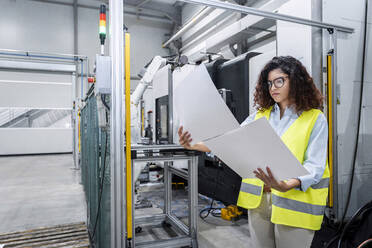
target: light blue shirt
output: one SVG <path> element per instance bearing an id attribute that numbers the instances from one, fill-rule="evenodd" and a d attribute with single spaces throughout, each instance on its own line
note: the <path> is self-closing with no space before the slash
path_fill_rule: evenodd
<path id="1" fill-rule="evenodd" d="M 321 179 L 323 175 L 326 165 L 327 153 L 328 131 L 327 120 L 322 112 L 318 117 L 311 133 L 303 164 L 303 166 L 311 173 L 309 174 L 298 178 L 301 182 L 301 190 L 306 191 L 310 186 L 318 183 Z M 272 111 L 270 115 L 269 122 L 278 135 L 282 136 L 285 132 L 298 117 L 298 114 L 295 113 L 292 108 L 287 108 L 283 115 L 280 119 L 280 111 L 279 106 L 275 104 Z M 251 122 L 255 119 L 256 112 L 247 117 L 241 124 L 241 127 Z"/>

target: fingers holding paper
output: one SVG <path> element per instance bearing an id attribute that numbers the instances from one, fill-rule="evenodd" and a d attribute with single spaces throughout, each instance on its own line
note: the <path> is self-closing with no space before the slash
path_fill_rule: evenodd
<path id="1" fill-rule="evenodd" d="M 180 126 L 179 130 L 178 128 L 179 141 L 180 145 L 184 147 L 185 149 L 201 151 L 202 152 L 211 152 L 211 151 L 204 143 L 200 142 L 193 145 L 191 145 L 191 143 L 193 140 L 190 133 L 187 131 L 184 132 L 183 126 Z"/>
<path id="2" fill-rule="evenodd" d="M 190 133 L 186 131 L 184 133 L 183 126 L 180 126 L 179 131 L 178 129 L 179 141 L 180 145 L 187 149 L 191 149 L 191 145 L 190 144 L 192 141 L 191 135 Z"/>
<path id="3" fill-rule="evenodd" d="M 266 168 L 266 172 L 260 168 L 257 168 L 254 172 L 255 176 L 264 182 L 264 184 L 271 188 L 272 188 L 281 192 L 285 192 L 291 189 L 300 185 L 300 181 L 297 179 L 291 179 L 286 182 L 287 181 L 277 181 L 273 175 L 272 172 L 268 166 Z"/>

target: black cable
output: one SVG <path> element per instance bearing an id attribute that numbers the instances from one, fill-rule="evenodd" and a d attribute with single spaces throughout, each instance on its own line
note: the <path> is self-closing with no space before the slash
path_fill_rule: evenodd
<path id="1" fill-rule="evenodd" d="M 342 242 L 347 231 L 356 218 L 357 218 L 361 215 L 362 215 L 368 211 L 372 210 L 372 201 L 359 208 L 357 211 L 347 223 L 343 229 L 342 234 L 341 232 L 340 238 L 338 242 L 338 248 L 341 248 L 342 244 Z"/>
<path id="2" fill-rule="evenodd" d="M 106 131 L 105 148 L 103 164 L 103 167 L 101 179 L 100 188 L 99 200 L 98 205 L 96 217 L 92 235 L 89 235 L 91 240 L 92 245 L 95 242 L 92 242 L 94 239 L 96 232 L 96 230 L 100 213 L 101 207 L 102 198 L 104 185 L 104 179 L 106 167 L 107 147 L 108 149 L 108 134 Z"/>
<path id="3" fill-rule="evenodd" d="M 332 246 L 331 245 L 340 237 L 339 231 L 341 230 L 339 229 L 334 237 L 329 241 L 328 242 L 326 247 L 324 248 L 328 248 Z"/>
<path id="4" fill-rule="evenodd" d="M 214 209 L 213 204 L 215 200 L 213 199 L 209 207 L 202 209 L 199 214 L 200 218 L 204 220 L 205 219 L 211 214 L 213 215 L 211 216 L 217 217 L 221 217 L 221 208 L 215 208 Z M 206 212 L 207 210 L 207 214 L 203 216 L 203 213 Z M 216 211 L 220 211 L 218 212 L 216 214 Z"/>
<path id="5" fill-rule="evenodd" d="M 359 107 L 358 120 L 356 136 L 356 140 L 354 149 L 353 158 L 353 164 L 351 173 L 351 177 L 349 187 L 348 193 L 347 200 L 342 218 L 340 223 L 341 227 L 345 218 L 349 207 L 352 190 L 354 175 L 356 164 L 357 155 L 359 139 L 360 128 L 361 116 L 362 105 L 365 75 L 364 76 L 365 70 L 365 63 L 367 32 L 368 10 L 368 0 L 365 1 L 366 4 L 365 7 L 365 17 L 364 34 L 363 45 L 362 66 L 361 80 L 360 91 L 360 96 Z"/>
<path id="6" fill-rule="evenodd" d="M 199 215 L 201 219 L 205 220 L 210 214 L 214 217 L 221 217 L 221 208 L 212 208 L 208 207 L 208 208 L 202 210 Z M 207 212 L 207 214 L 203 216 L 203 214 L 206 210 Z M 216 213 L 215 211 L 220 211 Z"/>
<path id="7" fill-rule="evenodd" d="M 343 229 L 341 234 L 338 234 L 330 240 L 327 244 L 327 248 L 332 244 L 340 237 L 339 242 L 342 242 L 343 239 L 347 231 L 352 224 L 355 219 L 366 212 L 370 210 L 372 210 L 372 201 L 363 206 L 357 210 L 348 222 L 346 223 L 344 228 Z M 337 245 L 339 246 L 340 243 Z"/>
<path id="8" fill-rule="evenodd" d="M 110 107 L 106 102 L 106 96 L 102 94 L 101 95 L 101 99 L 103 104 L 106 108 L 109 112 L 110 111 Z"/>
<path id="9" fill-rule="evenodd" d="M 204 220 L 206 218 L 211 214 L 215 217 L 219 217 L 222 215 L 219 213 L 215 213 L 215 211 L 221 211 L 221 208 L 215 208 L 213 207 L 214 199 L 212 199 L 212 201 L 209 207 L 202 209 L 199 214 L 200 218 Z M 218 169 L 216 178 L 215 183 L 214 191 L 213 192 L 213 196 L 215 196 L 217 189 L 218 183 L 217 185 L 219 175 L 221 170 L 220 165 L 220 163 L 222 162 L 218 161 L 218 165 L 217 169 Z M 203 216 L 203 213 L 206 212 L 207 210 L 207 214 Z"/>
<path id="10" fill-rule="evenodd" d="M 363 242 L 363 243 L 358 246 L 358 248 L 365 248 L 372 247 L 372 238 L 370 239 L 368 239 Z"/>

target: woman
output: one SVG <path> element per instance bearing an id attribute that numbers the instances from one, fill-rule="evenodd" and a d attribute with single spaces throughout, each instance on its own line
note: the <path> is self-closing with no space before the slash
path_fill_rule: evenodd
<path id="1" fill-rule="evenodd" d="M 320 229 L 326 204 L 328 194 L 329 172 L 327 164 L 327 142 L 328 138 L 326 118 L 321 111 L 323 98 L 306 69 L 298 60 L 289 56 L 284 57 L 275 57 L 265 65 L 260 74 L 254 96 L 254 101 L 257 111 L 246 119 L 241 125 L 245 125 L 256 119 L 265 117 L 283 141 L 305 168 L 309 171 L 308 175 L 283 181 L 277 181 L 268 166 L 265 171 L 259 168 L 254 171 L 256 178 L 243 179 L 237 205 L 249 210 L 248 215 L 249 229 L 254 247 L 270 248 L 274 247 L 283 248 L 289 248 L 310 247 L 315 231 Z M 191 146 L 191 135 L 181 127 L 178 131 L 181 145 L 188 149 L 211 152 L 202 142 Z"/>

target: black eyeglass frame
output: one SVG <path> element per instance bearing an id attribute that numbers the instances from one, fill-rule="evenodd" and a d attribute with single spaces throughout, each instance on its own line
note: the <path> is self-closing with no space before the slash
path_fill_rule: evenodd
<path id="1" fill-rule="evenodd" d="M 273 84 L 274 85 L 275 85 L 276 88 L 282 88 L 284 86 L 285 82 L 285 78 L 288 78 L 288 76 L 282 76 L 284 77 L 280 77 L 273 79 L 275 80 L 269 81 L 269 80 L 267 81 L 268 89 L 270 90 Z M 278 80 L 281 79 L 282 81 L 282 82 L 278 84 Z"/>

